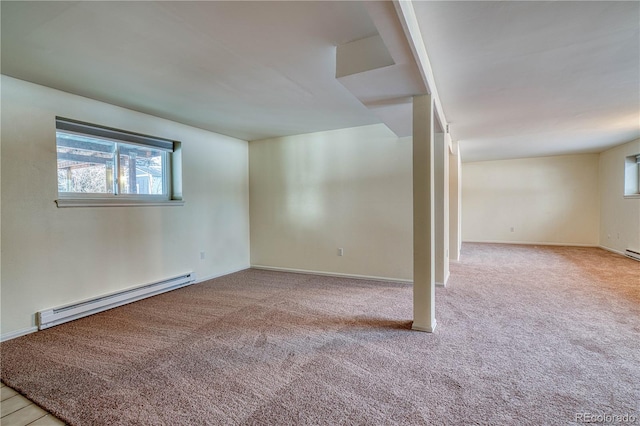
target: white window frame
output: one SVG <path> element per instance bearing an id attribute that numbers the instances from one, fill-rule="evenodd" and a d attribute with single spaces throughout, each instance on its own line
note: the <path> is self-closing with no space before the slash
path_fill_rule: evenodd
<path id="1" fill-rule="evenodd" d="M 56 132 L 87 137 L 115 143 L 114 166 L 114 189 L 112 193 L 86 193 L 58 191 L 58 197 L 56 203 L 58 207 L 105 207 L 112 206 L 116 207 L 133 206 L 179 206 L 184 205 L 181 195 L 181 146 L 180 142 L 107 127 L 56 116 Z M 166 152 L 163 156 L 163 194 L 128 194 L 120 193 L 120 153 L 121 145 L 146 147 Z"/>
<path id="2" fill-rule="evenodd" d="M 624 198 L 640 198 L 640 153 L 635 155 L 628 156 L 625 158 L 624 181 Z"/>

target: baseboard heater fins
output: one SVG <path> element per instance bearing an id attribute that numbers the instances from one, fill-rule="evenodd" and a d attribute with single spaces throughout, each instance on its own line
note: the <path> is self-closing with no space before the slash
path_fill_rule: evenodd
<path id="1" fill-rule="evenodd" d="M 179 276 L 153 283 L 102 296 L 55 308 L 40 311 L 36 313 L 36 318 L 39 330 L 49 328 L 70 321 L 120 306 L 162 293 L 192 284 L 196 281 L 195 274 L 191 272 Z"/>
<path id="2" fill-rule="evenodd" d="M 625 254 L 626 256 L 636 260 L 639 261 L 640 261 L 640 251 L 633 250 L 629 249 L 628 248 L 625 252 Z"/>

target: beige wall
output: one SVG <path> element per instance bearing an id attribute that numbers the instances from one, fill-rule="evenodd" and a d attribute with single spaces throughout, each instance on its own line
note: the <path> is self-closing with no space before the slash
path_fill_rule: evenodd
<path id="1" fill-rule="evenodd" d="M 462 224 L 464 241 L 544 243 L 586 245 L 599 245 L 599 234 L 598 153 L 510 160 L 462 163 Z"/>
<path id="2" fill-rule="evenodd" d="M 608 150 L 600 154 L 600 193 L 601 197 L 600 230 L 600 246 L 622 253 L 628 248 L 631 249 L 640 250 L 640 198 L 623 198 L 625 156 L 636 155 L 640 153 L 640 139 Z"/>
<path id="3" fill-rule="evenodd" d="M 411 157 L 412 147 L 410 138 L 399 139 L 383 125 L 362 127 L 251 142 L 249 146 L 250 170 L 251 246 L 251 264 L 255 265 L 343 274 L 360 275 L 404 279 L 412 279 L 412 192 Z M 344 257 L 337 256 L 337 248 L 344 248 Z"/>
<path id="4" fill-rule="evenodd" d="M 249 267 L 248 143 L 103 103 L 2 76 L 2 151 L 1 155 L 2 277 L 2 335 L 33 327 L 35 311 L 154 281 L 193 270 L 200 279 Z M 183 193 L 186 204 L 181 207 L 135 207 L 57 208 L 55 120 L 55 115 L 182 141 L 183 153 Z M 205 251 L 205 260 L 200 260 L 200 251 Z"/>

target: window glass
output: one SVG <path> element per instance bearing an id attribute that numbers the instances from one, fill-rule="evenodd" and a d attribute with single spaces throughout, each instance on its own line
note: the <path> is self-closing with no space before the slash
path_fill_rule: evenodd
<path id="1" fill-rule="evenodd" d="M 164 186 L 165 178 L 164 174 L 165 152 L 151 148 L 142 147 L 138 147 L 131 145 L 120 144 L 119 154 L 120 164 L 120 193 L 125 194 L 161 195 L 166 193 Z"/>
<path id="2" fill-rule="evenodd" d="M 625 163 L 624 176 L 625 174 L 624 193 L 625 197 L 630 197 L 637 198 L 640 194 L 640 153 L 635 155 L 626 157 L 625 159 Z"/>
<path id="3" fill-rule="evenodd" d="M 58 191 L 73 193 L 113 193 L 114 164 L 116 144 L 112 142 L 58 132 L 57 137 L 57 161 Z"/>

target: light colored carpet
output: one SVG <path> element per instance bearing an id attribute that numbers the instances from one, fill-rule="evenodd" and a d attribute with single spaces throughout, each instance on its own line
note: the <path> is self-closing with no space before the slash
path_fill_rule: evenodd
<path id="1" fill-rule="evenodd" d="M 635 416 L 640 423 L 640 263 L 598 249 L 465 244 L 461 263 L 453 263 L 449 287 L 436 289 L 438 329 L 432 334 L 410 331 L 412 298 L 411 285 L 249 270 L 185 288 L 1 344 L 1 379 L 71 425 L 331 424 L 538 425 L 572 424 L 578 413 Z"/>

